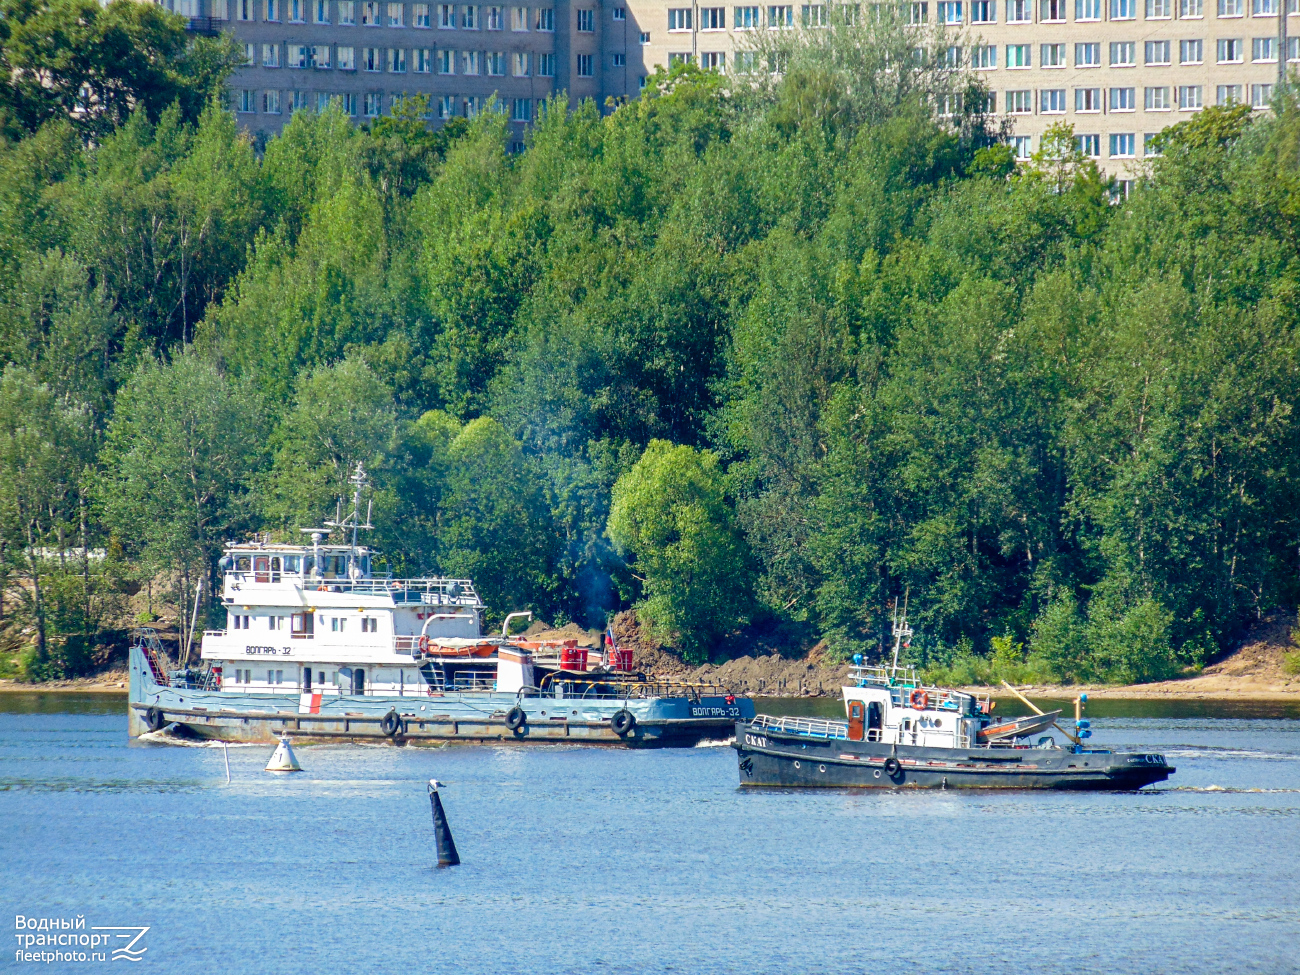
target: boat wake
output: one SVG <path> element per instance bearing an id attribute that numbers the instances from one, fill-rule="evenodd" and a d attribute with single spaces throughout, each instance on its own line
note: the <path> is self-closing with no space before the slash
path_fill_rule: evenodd
<path id="1" fill-rule="evenodd" d="M 1285 794 L 1300 793 L 1300 789 L 1292 788 L 1224 787 L 1212 784 L 1204 787 L 1190 786 L 1176 786 L 1164 788 L 1150 788 L 1143 791 L 1152 793 L 1157 792 L 1183 792 L 1206 793 L 1245 794 Z"/>
<path id="2" fill-rule="evenodd" d="M 693 747 L 698 748 L 713 748 L 730 747 L 735 741 L 735 736 L 725 739 L 704 739 L 697 742 Z"/>
<path id="3" fill-rule="evenodd" d="M 1290 761 L 1300 760 L 1300 753 L 1278 753 L 1236 748 L 1189 747 L 1180 749 L 1172 749 L 1164 752 L 1167 758 L 1188 758 L 1231 759 L 1246 758 L 1250 759 Z"/>
<path id="4" fill-rule="evenodd" d="M 212 748 L 266 747 L 265 743 L 239 741 L 232 741 L 224 742 L 220 740 L 200 739 L 173 734 L 165 730 L 155 732 L 145 732 L 137 736 L 137 741 L 185 747 Z"/>

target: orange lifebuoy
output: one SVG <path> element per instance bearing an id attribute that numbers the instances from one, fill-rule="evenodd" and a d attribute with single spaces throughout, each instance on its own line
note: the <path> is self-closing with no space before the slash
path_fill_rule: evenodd
<path id="1" fill-rule="evenodd" d="M 419 649 L 421 653 L 427 653 L 430 646 L 430 637 L 426 634 L 421 636 L 418 642 Z"/>
<path id="2" fill-rule="evenodd" d="M 316 591 L 319 592 L 328 592 L 327 587 L 326 587 L 322 585 L 317 587 Z"/>
<path id="3" fill-rule="evenodd" d="M 909 700 L 911 707 L 917 710 L 924 710 L 928 708 L 929 704 L 929 697 L 927 692 L 919 689 L 915 689 L 911 693 Z"/>

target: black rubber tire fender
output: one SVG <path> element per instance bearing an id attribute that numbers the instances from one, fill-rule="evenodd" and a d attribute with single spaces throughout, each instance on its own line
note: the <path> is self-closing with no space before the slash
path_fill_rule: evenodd
<path id="1" fill-rule="evenodd" d="M 883 768 L 886 774 L 893 779 L 901 770 L 901 765 L 896 757 L 889 756 L 883 764 Z"/>
<path id="2" fill-rule="evenodd" d="M 391 737 L 395 736 L 402 727 L 401 719 L 395 711 L 391 710 L 382 717 L 380 724 L 380 729 L 385 736 Z"/>
<path id="3" fill-rule="evenodd" d="M 527 724 L 527 716 L 524 710 L 518 706 L 514 706 L 507 714 L 505 718 L 506 727 L 513 732 L 517 732 Z"/>
<path id="4" fill-rule="evenodd" d="M 624 738 L 633 733 L 636 727 L 636 718 L 628 709 L 624 708 L 616 712 L 611 719 L 611 728 L 619 737 Z"/>
<path id="5" fill-rule="evenodd" d="M 167 723 L 165 716 L 162 710 L 156 707 L 151 707 L 146 710 L 144 720 L 147 728 L 152 732 L 156 732 L 162 729 Z"/>

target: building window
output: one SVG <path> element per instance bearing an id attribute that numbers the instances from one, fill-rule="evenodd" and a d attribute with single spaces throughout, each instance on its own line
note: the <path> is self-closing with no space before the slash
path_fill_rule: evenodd
<path id="1" fill-rule="evenodd" d="M 1102 17 L 1102 0 L 1075 0 L 1075 21 L 1100 21 Z"/>
<path id="2" fill-rule="evenodd" d="M 1199 64 L 1203 62 L 1203 41 L 1198 39 L 1180 41 L 1180 64 L 1186 65 L 1191 64 Z"/>
<path id="3" fill-rule="evenodd" d="M 1135 133 L 1111 133 L 1110 138 L 1110 150 L 1109 154 L 1111 157 L 1128 158 L 1135 156 Z"/>
<path id="4" fill-rule="evenodd" d="M 1011 148 L 1016 159 L 1023 160 L 1029 159 L 1031 154 L 1031 137 L 1027 136 L 1013 136 L 1011 139 Z"/>
<path id="5" fill-rule="evenodd" d="M 346 116 L 353 117 L 357 115 L 357 102 L 355 94 L 349 93 L 345 93 L 337 96 L 341 109 Z"/>
<path id="6" fill-rule="evenodd" d="M 623 7 L 614 7 L 612 10 L 612 19 L 615 21 L 626 21 L 626 9 Z"/>
<path id="7" fill-rule="evenodd" d="M 1079 113 L 1092 113 L 1101 112 L 1102 106 L 1101 89 L 1097 88 L 1075 88 L 1076 100 L 1075 111 Z"/>
<path id="8" fill-rule="evenodd" d="M 467 118 L 475 118 L 479 113 L 481 101 L 478 96 L 466 96 L 462 101 L 463 114 Z"/>
<path id="9" fill-rule="evenodd" d="M 1169 87 L 1146 87 L 1145 92 L 1145 110 L 1150 111 L 1168 111 L 1171 107 Z"/>
<path id="10" fill-rule="evenodd" d="M 579 54 L 577 57 L 577 73 L 578 77 L 593 77 L 594 73 L 593 67 L 593 55 L 589 54 Z"/>
<path id="11" fill-rule="evenodd" d="M 1130 112 L 1135 110 L 1135 88 L 1129 87 L 1122 88 L 1111 88 L 1109 94 L 1110 103 L 1109 107 L 1111 112 Z"/>
<path id="12" fill-rule="evenodd" d="M 1041 89 L 1040 94 L 1040 111 L 1044 114 L 1062 114 L 1066 111 L 1065 104 L 1065 89 Z"/>
<path id="13" fill-rule="evenodd" d="M 693 63 L 693 55 L 689 52 L 670 52 L 668 56 L 670 68 L 679 64 L 689 64 Z"/>
<path id="14" fill-rule="evenodd" d="M 278 22 L 280 19 L 280 0 L 265 0 L 265 20 L 269 22 Z"/>
<path id="15" fill-rule="evenodd" d="M 317 45 L 312 48 L 311 60 L 316 69 L 325 70 L 331 68 L 331 49 L 329 45 Z"/>
<path id="16" fill-rule="evenodd" d="M 1082 135 L 1076 135 L 1076 144 L 1080 152 L 1087 157 L 1098 157 L 1100 154 L 1100 139 L 1099 135 L 1093 134 L 1086 134 Z"/>
<path id="17" fill-rule="evenodd" d="M 1032 23 L 1032 0 L 1007 0 L 1006 10 L 1007 14 L 1006 19 L 1008 23 Z"/>
<path id="18" fill-rule="evenodd" d="M 945 25 L 959 25 L 963 23 L 963 13 L 961 0 L 942 0 L 938 4 L 939 23 Z"/>
<path id="19" fill-rule="evenodd" d="M 1203 17 L 1203 0 L 1179 0 L 1179 17 L 1184 19 L 1191 18 L 1198 19 Z"/>
<path id="20" fill-rule="evenodd" d="M 280 95 L 279 91 L 268 90 L 263 92 L 263 102 L 262 109 L 264 113 L 271 114 L 281 114 L 280 101 Z"/>
<path id="21" fill-rule="evenodd" d="M 364 48 L 362 55 L 362 70 L 369 72 L 377 72 L 382 70 L 382 56 L 381 49 L 375 48 Z"/>
<path id="22" fill-rule="evenodd" d="M 1112 42 L 1110 46 L 1110 66 L 1115 67 L 1131 67 L 1135 65 L 1135 43 L 1130 41 Z"/>
<path id="23" fill-rule="evenodd" d="M 972 24 L 989 24 L 996 23 L 996 5 L 995 0 L 974 0 L 970 5 L 970 20 Z"/>
<path id="24" fill-rule="evenodd" d="M 553 8 L 539 8 L 537 12 L 537 31 L 554 32 L 554 12 Z"/>
<path id="25" fill-rule="evenodd" d="M 1154 143 L 1161 133 L 1144 133 L 1143 152 L 1145 156 L 1159 156 L 1162 155 Z"/>
<path id="26" fill-rule="evenodd" d="M 928 2 L 911 2 L 908 7 L 908 23 L 914 25 L 928 23 Z"/>
<path id="27" fill-rule="evenodd" d="M 1256 62 L 1275 62 L 1277 58 L 1276 38 L 1272 37 L 1254 38 L 1252 42 L 1252 60 Z"/>
<path id="28" fill-rule="evenodd" d="M 651 40 L 649 32 L 642 32 L 640 35 L 640 43 L 643 45 L 648 45 Z"/>
<path id="29" fill-rule="evenodd" d="M 289 54 L 288 61 L 288 67 L 296 69 L 304 69 L 310 66 L 311 50 L 307 45 L 290 45 L 288 49 Z"/>
<path id="30" fill-rule="evenodd" d="M 1031 68 L 1031 45 L 1027 44 L 1006 45 L 1006 68 L 1011 69 Z"/>
<path id="31" fill-rule="evenodd" d="M 314 9 L 314 22 L 318 24 L 330 24 L 329 11 L 329 4 L 328 0 L 315 0 Z"/>
<path id="32" fill-rule="evenodd" d="M 1222 39 L 1217 40 L 1217 54 L 1219 63 L 1242 63 L 1244 46 L 1241 39 Z"/>
<path id="33" fill-rule="evenodd" d="M 289 22 L 294 23 L 306 23 L 306 0 L 285 0 L 287 8 Z"/>
<path id="34" fill-rule="evenodd" d="M 430 29 L 432 26 L 432 22 L 429 4 L 414 4 L 412 8 L 412 23 L 415 28 L 422 29 Z"/>
<path id="35" fill-rule="evenodd" d="M 478 7 L 466 5 L 461 7 L 461 28 L 469 30 L 478 30 L 480 26 L 478 11 Z"/>
<path id="36" fill-rule="evenodd" d="M 531 98 L 514 98 L 512 106 L 512 120 L 516 122 L 527 122 L 531 120 L 532 102 Z"/>
<path id="37" fill-rule="evenodd" d="M 1229 17 L 1238 17 L 1242 16 L 1244 7 L 1243 0 L 1218 0 L 1218 16 L 1222 18 Z"/>
<path id="38" fill-rule="evenodd" d="M 506 58 L 504 52 L 489 52 L 486 54 L 487 74 L 490 76 L 500 77 L 506 75 Z"/>
<path id="39" fill-rule="evenodd" d="M 1203 105 L 1203 93 L 1202 86 L 1196 85 L 1178 86 L 1178 107 L 1180 111 L 1192 111 L 1201 109 Z"/>
<path id="40" fill-rule="evenodd" d="M 1171 45 L 1169 41 L 1145 41 L 1145 64 L 1149 66 L 1165 66 L 1170 64 L 1170 57 Z"/>
<path id="41" fill-rule="evenodd" d="M 1253 0 L 1252 5 L 1252 11 L 1254 16 L 1261 17 L 1275 17 L 1277 14 L 1277 0 Z"/>
<path id="42" fill-rule="evenodd" d="M 1288 62 L 1300 61 L 1300 37 L 1287 37 L 1286 54 Z"/>
<path id="43" fill-rule="evenodd" d="M 280 65 L 280 50 L 278 44 L 264 44 L 262 47 L 262 65 L 266 68 L 278 68 Z"/>
<path id="44" fill-rule="evenodd" d="M 826 9 L 825 5 L 802 5 L 801 10 L 801 23 L 804 28 L 818 28 L 827 26 Z M 703 16 L 701 16 L 701 29 L 703 29 Z"/>
<path id="45" fill-rule="evenodd" d="M 455 6 L 450 4 L 442 4 L 437 6 L 437 25 L 439 29 L 455 29 L 456 25 L 456 19 Z"/>
<path id="46" fill-rule="evenodd" d="M 543 77 L 554 77 L 555 73 L 555 55 L 552 53 L 543 53 L 537 55 L 537 75 Z"/>
<path id="47" fill-rule="evenodd" d="M 437 117 L 441 119 L 446 119 L 454 116 L 455 108 L 455 95 L 444 95 L 437 98 L 436 109 Z"/>
<path id="48" fill-rule="evenodd" d="M 793 10 L 793 6 L 768 6 L 768 28 L 792 28 L 794 25 Z"/>
<path id="49" fill-rule="evenodd" d="M 1217 104 L 1221 106 L 1237 105 L 1242 103 L 1242 86 L 1238 84 L 1217 85 Z"/>
<path id="50" fill-rule="evenodd" d="M 530 76 L 530 57 L 529 53 L 523 52 L 516 52 L 511 56 L 512 68 L 512 76 L 520 78 Z"/>
<path id="51" fill-rule="evenodd" d="M 997 68 L 996 57 L 997 46 L 991 45 L 972 47 L 971 67 L 979 69 L 993 69 Z"/>
<path id="52" fill-rule="evenodd" d="M 241 21 L 254 21 L 253 6 L 255 0 L 238 0 L 236 8 L 237 12 L 237 19 Z"/>
<path id="53" fill-rule="evenodd" d="M 703 52 L 700 56 L 700 67 L 707 70 L 714 70 L 720 72 L 725 71 L 725 52 Z"/>
<path id="54" fill-rule="evenodd" d="M 761 26 L 760 21 L 759 7 L 753 6 L 733 7 L 733 28 L 739 30 L 749 30 L 756 29 Z M 642 42 L 648 44 L 648 37 Z"/>
<path id="55" fill-rule="evenodd" d="M 243 58 L 243 65 L 252 67 L 255 63 L 255 45 L 248 43 L 242 44 Z"/>
<path id="56" fill-rule="evenodd" d="M 1041 20 L 1044 22 L 1066 22 L 1066 0 L 1042 0 L 1041 5 Z"/>
<path id="57" fill-rule="evenodd" d="M 256 112 L 255 92 L 250 90 L 240 90 L 237 94 L 236 104 L 238 113 L 252 114 Z"/>
<path id="58" fill-rule="evenodd" d="M 338 7 L 339 25 L 351 26 L 355 26 L 355 4 L 354 0 L 340 0 Z"/>
<path id="59" fill-rule="evenodd" d="M 361 26 L 377 27 L 381 25 L 380 3 L 376 0 L 363 0 L 361 7 Z"/>
<path id="60" fill-rule="evenodd" d="M 1006 92 L 1006 104 L 1008 113 L 1018 115 L 1025 115 L 1032 114 L 1033 109 L 1032 90 L 1013 90 Z"/>
<path id="61" fill-rule="evenodd" d="M 479 52 L 473 51 L 462 52 L 462 74 L 467 75 L 476 76 L 480 74 L 480 57 Z"/>
<path id="62" fill-rule="evenodd" d="M 626 66 L 626 59 L 624 54 L 620 53 L 615 53 L 611 55 L 611 67 L 618 68 Z"/>
<path id="63" fill-rule="evenodd" d="M 435 57 L 437 74 L 445 75 L 453 75 L 455 72 L 455 52 L 447 49 L 439 49 L 436 53 Z"/>
<path id="64" fill-rule="evenodd" d="M 363 101 L 363 115 L 368 118 L 377 118 L 381 113 L 381 95 L 378 93 L 365 93 Z"/>
<path id="65" fill-rule="evenodd" d="M 1170 19 L 1172 15 L 1172 9 L 1171 0 L 1146 0 L 1145 11 L 1145 16 L 1147 20 L 1162 19 Z"/>
<path id="66" fill-rule="evenodd" d="M 404 4 L 400 3 L 389 3 L 387 6 L 387 25 L 390 27 L 404 27 Z"/>
<path id="67" fill-rule="evenodd" d="M 1076 43 L 1075 64 L 1076 68 L 1100 67 L 1100 44 L 1095 42 Z"/>
<path id="68" fill-rule="evenodd" d="M 1135 19 L 1136 15 L 1136 0 L 1110 0 L 1110 20 L 1128 20 Z"/>
<path id="69" fill-rule="evenodd" d="M 432 73 L 432 49 L 416 49 L 414 52 L 416 73 L 427 74 Z"/>
<path id="70" fill-rule="evenodd" d="M 355 70 L 355 48 L 348 46 L 349 47 L 340 46 L 337 50 L 337 61 L 338 69 L 350 71 Z"/>
<path id="71" fill-rule="evenodd" d="M 725 8 L 701 8 L 700 13 L 700 29 L 706 31 L 726 30 L 725 15 Z"/>
<path id="72" fill-rule="evenodd" d="M 951 69 L 960 69 L 963 65 L 962 47 L 958 46 L 950 46 L 945 49 L 943 60 L 943 67 Z"/>
<path id="73" fill-rule="evenodd" d="M 511 8 L 511 30 L 518 32 L 527 32 L 529 29 L 529 23 L 528 8 L 516 6 Z"/>
<path id="74" fill-rule="evenodd" d="M 487 12 L 485 16 L 484 29 L 492 31 L 499 31 L 504 29 L 504 19 L 503 8 L 499 6 L 490 6 L 485 8 Z"/>
<path id="75" fill-rule="evenodd" d="M 691 29 L 692 19 L 692 10 L 688 8 L 668 9 L 668 29 L 670 32 L 681 31 L 687 31 Z"/>
<path id="76" fill-rule="evenodd" d="M 1060 68 L 1066 66 L 1065 44 L 1042 44 L 1040 52 L 1040 68 Z"/>
<path id="77" fill-rule="evenodd" d="M 577 11 L 577 30 L 580 32 L 594 32 L 594 10 L 588 9 L 581 9 Z"/>
<path id="78" fill-rule="evenodd" d="M 1251 84 L 1251 107 L 1255 109 L 1266 109 L 1270 107 L 1273 96 L 1273 84 Z"/>

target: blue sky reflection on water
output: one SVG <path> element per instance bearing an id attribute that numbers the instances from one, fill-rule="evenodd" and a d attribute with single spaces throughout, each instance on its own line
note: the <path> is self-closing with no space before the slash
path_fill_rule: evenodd
<path id="1" fill-rule="evenodd" d="M 336 745 L 299 748 L 303 774 L 263 773 L 270 746 L 231 746 L 232 784 L 226 785 L 222 748 L 128 744 L 123 714 L 101 706 L 72 713 L 53 705 L 0 712 L 0 895 L 9 916 L 87 916 L 87 924 L 151 925 L 143 964 L 170 972 L 694 973 L 877 972 L 1296 972 L 1300 962 L 1300 721 L 1284 718 L 1094 716 L 1096 744 L 1165 752 L 1180 769 L 1170 782 L 1140 794 L 741 792 L 729 747 L 639 752 L 573 747 L 451 747 L 437 749 Z M 425 780 L 445 780 L 444 801 L 464 865 L 436 871 Z"/>

